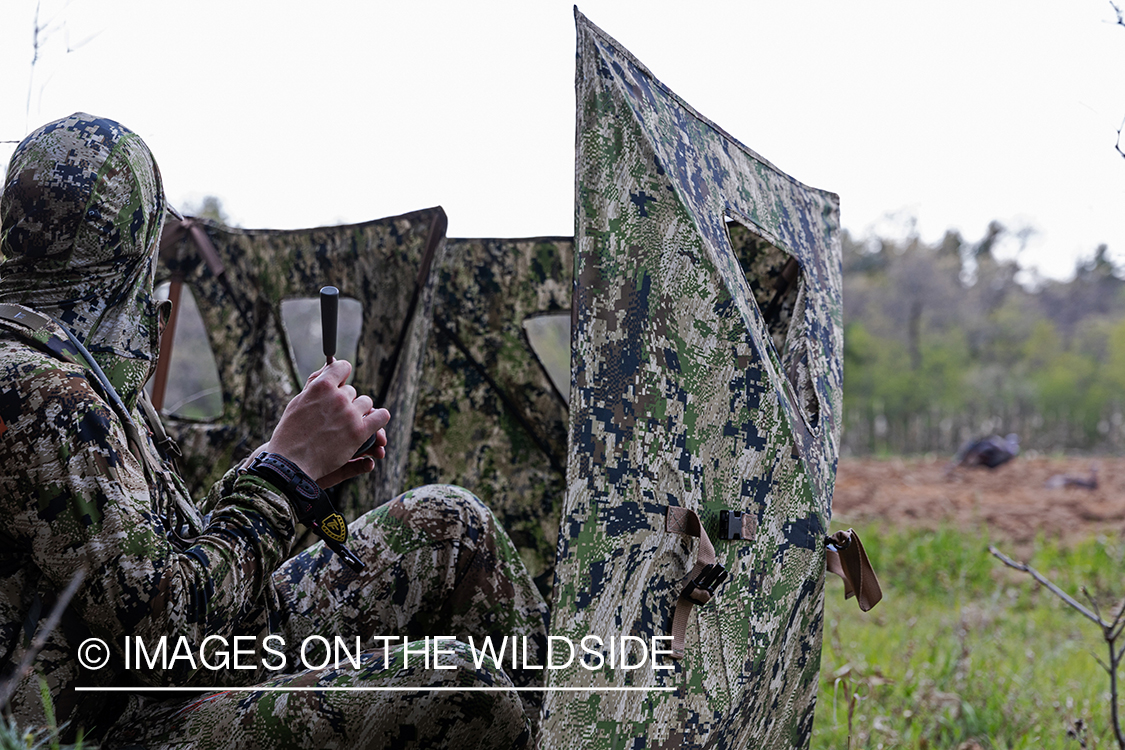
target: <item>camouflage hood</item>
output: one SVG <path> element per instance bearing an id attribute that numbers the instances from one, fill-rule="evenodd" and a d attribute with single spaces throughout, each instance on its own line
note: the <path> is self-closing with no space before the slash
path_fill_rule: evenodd
<path id="1" fill-rule="evenodd" d="M 164 218 L 164 197 L 159 170 L 146 144 L 135 134 L 112 120 L 77 113 L 39 128 L 20 143 L 10 160 L 0 205 L 0 254 L 0 302 L 23 304 L 55 317 L 86 345 L 130 408 L 155 365 L 160 321 L 168 308 L 152 298 L 155 258 Z"/>

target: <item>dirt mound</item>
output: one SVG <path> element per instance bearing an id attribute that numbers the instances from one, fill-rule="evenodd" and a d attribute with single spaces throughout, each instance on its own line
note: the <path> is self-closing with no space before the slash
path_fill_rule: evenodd
<path id="1" fill-rule="evenodd" d="M 925 527 L 952 524 L 965 529 L 987 526 L 994 536 L 1025 542 L 1042 533 L 1049 537 L 1085 537 L 1095 533 L 1120 534 L 1125 528 L 1125 457 L 1073 458 L 1020 457 L 993 470 L 982 468 L 950 468 L 948 460 L 932 458 L 840 459 L 833 503 L 834 527 L 847 523 L 876 522 Z M 1063 486 L 1060 477 L 1088 480 L 1096 467 L 1097 489 Z"/>

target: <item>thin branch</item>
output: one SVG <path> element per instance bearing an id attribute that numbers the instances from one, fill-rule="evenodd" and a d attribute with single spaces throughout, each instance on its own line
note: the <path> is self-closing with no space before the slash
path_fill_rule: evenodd
<path id="1" fill-rule="evenodd" d="M 1099 621 L 1103 621 L 1100 610 L 1096 601 L 1090 594 L 1087 588 L 1084 585 L 1081 589 L 1083 594 L 1090 603 Z"/>
<path id="2" fill-rule="evenodd" d="M 1114 656 L 1114 641 L 1109 641 L 1108 645 L 1110 650 L 1112 670 L 1109 675 L 1110 679 L 1111 717 L 1115 735 L 1120 750 L 1125 750 L 1125 735 L 1122 730 L 1120 720 L 1118 700 L 1117 670 L 1121 657 L 1122 653 L 1125 653 L 1125 648 L 1117 652 L 1115 659 Z"/>
<path id="3" fill-rule="evenodd" d="M 1121 8 L 1112 0 L 1110 0 L 1110 4 L 1114 11 L 1116 16 L 1116 24 L 1125 28 L 1125 9 Z M 1121 143 L 1122 130 L 1125 129 L 1125 119 L 1117 131 L 1117 140 L 1115 146 L 1116 151 L 1125 159 L 1125 151 L 1122 150 Z"/>
<path id="4" fill-rule="evenodd" d="M 67 30 L 66 36 L 67 54 L 77 51 L 82 47 L 102 34 L 106 30 L 104 28 L 88 36 L 77 44 L 72 46 L 69 41 L 69 30 Z"/>
<path id="5" fill-rule="evenodd" d="M 33 55 L 30 67 L 27 99 L 25 111 L 25 132 L 27 128 L 30 115 L 30 102 L 34 79 L 35 67 L 39 57 L 40 39 L 40 33 L 45 28 L 39 24 L 39 15 L 41 7 L 41 2 L 37 2 L 33 26 L 33 36 L 32 40 L 33 50 Z"/>
<path id="6" fill-rule="evenodd" d="M 1125 622 L 1125 600 L 1123 600 L 1114 619 L 1114 624 L 1117 625 L 1118 623 Z"/>
<path id="7" fill-rule="evenodd" d="M 64 591 L 59 597 L 47 618 L 36 634 L 17 669 L 9 678 L 6 684 L 0 686 L 0 707 L 6 706 L 21 680 L 30 674 L 35 659 L 46 644 L 48 638 L 57 626 L 62 615 L 86 575 L 86 568 L 80 568 L 74 575 Z"/>
<path id="8" fill-rule="evenodd" d="M 33 24 L 32 43 L 33 53 L 29 71 L 28 88 L 25 110 L 25 133 L 28 129 L 30 120 L 30 106 L 35 78 L 36 66 L 40 59 L 40 52 L 43 47 L 58 31 L 63 30 L 66 34 L 66 52 L 69 53 L 81 47 L 103 32 L 99 31 L 80 42 L 73 48 L 69 43 L 69 33 L 66 20 L 63 14 L 74 0 L 68 0 L 55 16 L 40 23 L 42 0 L 37 1 Z M 40 87 L 40 99 L 44 88 Z"/>
<path id="9" fill-rule="evenodd" d="M 1125 599 L 1123 599 L 1120 605 L 1112 623 L 1106 635 L 1107 639 L 1115 641 L 1125 629 Z"/>
<path id="10" fill-rule="evenodd" d="M 1027 573 L 1070 606 L 1104 629 L 1111 627 L 1097 615 L 1078 602 L 1065 592 L 1037 571 L 1026 564 L 1011 559 L 991 545 L 989 551 L 1006 565 L 1017 570 Z"/>
<path id="11" fill-rule="evenodd" d="M 1108 672 L 1110 683 L 1111 719 L 1119 750 L 1125 750 L 1125 734 L 1122 730 L 1118 702 L 1118 669 L 1125 654 L 1125 645 L 1118 649 L 1115 640 L 1121 632 L 1122 617 L 1125 612 L 1124 600 L 1112 624 L 1105 621 L 1102 617 L 1097 603 L 1084 586 L 1081 590 L 1090 602 L 1094 611 L 1087 609 L 1027 564 L 1015 561 L 1000 552 L 995 547 L 989 546 L 990 553 L 1008 566 L 1029 574 L 1038 582 L 1046 587 L 1073 608 L 1095 623 L 1100 627 L 1109 652 L 1109 660 L 1108 664 L 1095 655 L 1095 659 L 1102 668 Z"/>

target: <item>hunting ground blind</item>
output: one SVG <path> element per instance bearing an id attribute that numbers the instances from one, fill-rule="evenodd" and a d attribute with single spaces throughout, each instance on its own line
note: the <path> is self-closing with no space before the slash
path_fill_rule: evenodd
<path id="1" fill-rule="evenodd" d="M 546 671 L 547 691 L 542 724 L 546 748 L 807 747 L 819 673 L 826 561 L 850 577 L 853 591 L 871 585 L 846 534 L 827 540 L 841 423 L 842 316 L 838 197 L 795 181 L 703 117 L 658 81 L 638 60 L 575 10 L 578 40 L 574 238 L 448 239 L 441 207 L 361 224 L 294 231 L 236 230 L 199 219 L 170 220 L 162 253 L 164 276 L 192 292 L 213 358 L 222 400 L 207 418 L 164 412 L 171 431 L 184 448 L 186 478 L 196 491 L 265 439 L 285 404 L 303 383 L 297 349 L 320 346 L 285 318 L 282 304 L 331 284 L 356 303 L 355 385 L 392 411 L 388 457 L 374 476 L 353 480 L 337 490 L 337 504 L 352 518 L 416 483 L 458 483 L 479 495 L 501 519 L 551 606 L 551 643 L 591 644 L 583 658 Z M 669 653 L 641 661 L 636 650 L 655 644 Z"/>

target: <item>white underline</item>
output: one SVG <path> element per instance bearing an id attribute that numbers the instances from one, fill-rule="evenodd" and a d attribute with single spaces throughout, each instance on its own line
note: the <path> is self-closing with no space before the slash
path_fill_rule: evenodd
<path id="1" fill-rule="evenodd" d="M 463 691 L 488 692 L 526 691 L 531 692 L 618 692 L 641 691 L 672 692 L 678 689 L 674 687 L 639 687 L 629 686 L 615 687 L 611 686 L 601 687 L 454 687 L 447 686 L 433 687 L 334 686 L 278 686 L 196 687 L 87 687 L 75 686 L 75 692 L 116 692 L 139 693 L 164 692 L 189 692 L 193 693 L 210 692 L 407 692 L 459 692 Z"/>

